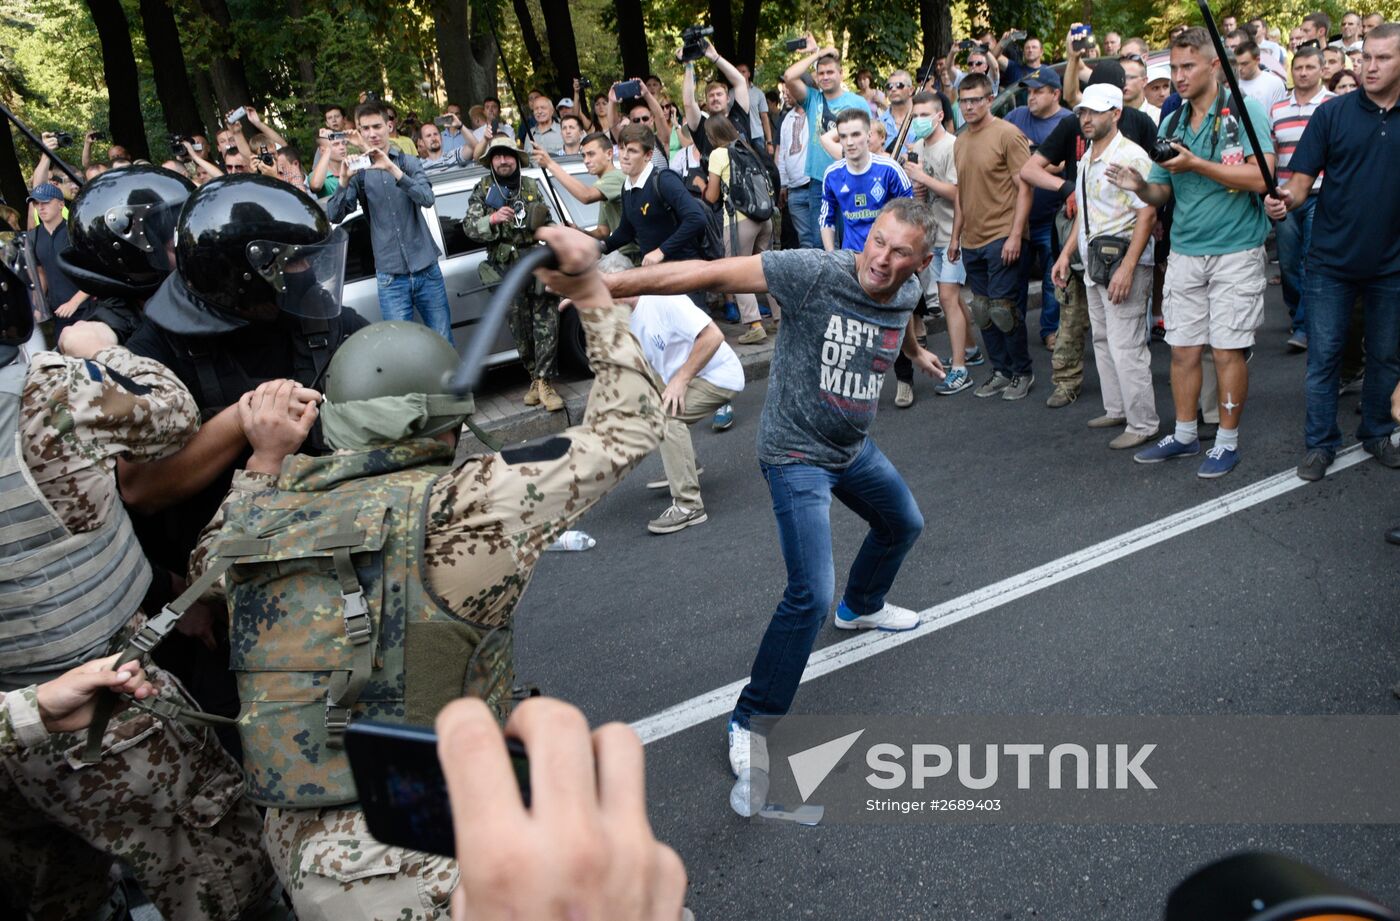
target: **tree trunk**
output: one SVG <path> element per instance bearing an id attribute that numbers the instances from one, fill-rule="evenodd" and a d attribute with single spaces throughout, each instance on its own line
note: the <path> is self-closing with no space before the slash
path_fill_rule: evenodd
<path id="1" fill-rule="evenodd" d="M 185 58 L 174 16 L 166 0 L 140 0 L 140 12 L 146 39 L 147 51 L 152 67 L 156 89 L 167 128 L 171 133 L 189 136 L 205 133 L 205 127 L 188 75 Z"/>
<path id="2" fill-rule="evenodd" d="M 731 62 L 735 60 L 734 27 L 730 0 L 708 0 L 709 24 L 714 30 L 710 40 L 720 55 Z"/>
<path id="3" fill-rule="evenodd" d="M 202 121 L 210 130 L 204 133 L 211 139 L 221 123 L 221 114 L 218 109 L 218 103 L 211 79 L 207 70 L 203 69 L 196 69 L 193 74 L 193 83 L 195 94 L 195 99 Z"/>
<path id="4" fill-rule="evenodd" d="M 479 103 L 480 99 L 471 93 L 473 56 L 468 33 L 468 0 L 433 0 L 430 7 L 433 17 L 438 59 L 447 100 L 467 107 Z"/>
<path id="5" fill-rule="evenodd" d="M 642 77 L 651 71 L 648 45 L 641 0 L 613 0 L 619 35 L 619 46 L 623 68 L 625 78 Z"/>
<path id="6" fill-rule="evenodd" d="M 213 23 L 212 33 L 215 43 L 209 63 L 209 71 L 221 115 L 252 102 L 252 98 L 243 64 L 232 44 L 231 16 L 225 0 L 198 0 L 199 7 Z"/>
<path id="7" fill-rule="evenodd" d="M 736 38 L 736 63 L 745 63 L 749 65 L 752 73 L 757 73 L 756 61 L 757 37 L 761 4 L 760 0 L 744 0 L 741 12 L 741 16 Z"/>
<path id="8" fill-rule="evenodd" d="M 569 0 L 540 0 L 555 78 L 556 98 L 572 95 L 572 80 L 580 74 L 578 57 L 571 19 Z"/>
<path id="9" fill-rule="evenodd" d="M 124 146 L 134 158 L 150 159 L 141 109 L 139 78 L 131 42 L 129 23 L 119 0 L 86 0 L 101 43 L 104 73 L 108 97 L 112 142 Z"/>
<path id="10" fill-rule="evenodd" d="M 949 52 L 952 41 L 952 28 L 950 7 L 947 0 L 919 0 L 920 18 L 923 50 L 925 57 L 941 57 Z"/>
<path id="11" fill-rule="evenodd" d="M 299 41 L 294 44 L 294 52 L 297 60 L 298 96 L 304 109 L 312 116 L 313 123 L 318 124 L 322 121 L 322 111 L 317 95 L 317 84 L 314 61 L 315 48 L 313 43 Z M 287 10 L 291 21 L 287 24 L 295 36 L 307 35 L 307 31 L 303 21 L 306 15 L 304 0 L 287 0 Z"/>
<path id="12" fill-rule="evenodd" d="M 467 92 L 467 99 L 475 104 L 489 96 L 497 96 L 499 91 L 497 72 L 499 57 L 499 48 L 488 18 L 483 20 L 480 8 L 471 8 L 469 12 L 469 31 L 473 60 Z"/>
<path id="13" fill-rule="evenodd" d="M 527 0 L 511 0 L 521 31 L 521 35 L 527 55 L 530 59 L 532 72 L 531 79 L 537 83 L 539 77 L 550 71 L 550 64 L 545 55 L 533 23 Z M 523 99 L 518 102 L 523 105 Z"/>

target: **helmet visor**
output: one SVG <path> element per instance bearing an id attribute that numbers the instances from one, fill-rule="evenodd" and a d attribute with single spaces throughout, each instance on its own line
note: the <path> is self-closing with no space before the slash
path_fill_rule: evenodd
<path id="1" fill-rule="evenodd" d="M 0 345 L 9 346 L 22 345 L 29 341 L 34 329 L 34 317 L 31 305 L 28 287 L 21 278 L 6 266 L 0 264 Z"/>
<path id="2" fill-rule="evenodd" d="M 316 319 L 328 319 L 340 314 L 348 243 L 348 236 L 338 227 L 324 242 L 311 245 L 294 245 L 273 241 L 255 241 L 248 244 L 247 251 L 248 259 L 253 268 L 276 292 L 278 306 L 281 311 L 295 316 Z"/>
<path id="3" fill-rule="evenodd" d="M 152 269 L 165 276 L 175 269 L 174 239 L 177 221 L 183 202 L 162 202 L 121 205 L 108 209 L 103 218 L 109 231 L 141 252 Z"/>

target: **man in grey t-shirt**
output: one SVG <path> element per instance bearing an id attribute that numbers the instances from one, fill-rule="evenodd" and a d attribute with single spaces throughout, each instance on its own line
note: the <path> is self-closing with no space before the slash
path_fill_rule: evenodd
<path id="1" fill-rule="evenodd" d="M 868 436 L 885 375 L 901 351 L 926 373 L 942 378 L 941 363 L 915 340 L 907 322 L 920 294 L 916 273 L 929 264 L 936 221 L 926 205 L 911 199 L 894 199 L 880 212 L 861 253 L 787 250 L 708 262 L 672 262 L 605 277 L 614 295 L 675 294 L 698 290 L 767 293 L 782 305 L 783 325 L 771 364 L 769 389 L 758 428 L 758 455 L 773 501 L 789 582 L 761 643 L 751 673 L 729 723 L 729 754 L 735 776 L 754 763 L 766 768 L 766 750 L 749 732 L 754 716 L 780 716 L 788 711 L 818 632 L 834 597 L 834 579 L 829 512 L 833 495 L 867 521 L 871 527 L 850 571 L 834 625 L 841 629 L 908 630 L 918 625 L 917 614 L 885 606 L 885 596 L 924 523 L 916 502 L 898 472 Z"/>

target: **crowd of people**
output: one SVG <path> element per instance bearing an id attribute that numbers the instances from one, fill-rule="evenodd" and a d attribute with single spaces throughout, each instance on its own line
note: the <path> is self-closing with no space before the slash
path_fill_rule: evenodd
<path id="1" fill-rule="evenodd" d="M 1342 445 L 1338 397 L 1360 391 L 1358 441 L 1385 467 L 1400 468 L 1400 185 L 1390 181 L 1400 144 L 1387 120 L 1400 100 L 1400 24 L 1348 12 L 1336 37 L 1325 14 L 1312 13 L 1287 38 L 1261 20 L 1223 21 L 1225 61 L 1205 28 L 1174 28 L 1167 50 L 1075 24 L 1055 66 L 1042 39 L 1014 30 L 960 40 L 925 71 L 859 72 L 849 89 L 840 52 L 806 35 L 771 93 L 709 45 L 681 67 L 679 105 L 656 76 L 620 81 L 590 100 L 533 93 L 513 125 L 495 98 L 418 123 L 376 97 L 326 108 L 310 163 L 251 107 L 233 112 L 216 138 L 176 138 L 179 155 L 157 167 L 85 135 L 80 184 L 42 156 L 25 206 L 22 262 L 0 266 L 0 400 L 0 759 L 8 805 L 0 814 L 0 878 L 16 912 L 69 918 L 122 909 L 110 867 L 118 860 L 167 917 L 371 917 L 440 918 L 457 906 L 548 905 L 556 890 L 504 885 L 492 867 L 378 845 L 370 838 L 341 743 L 351 718 L 439 719 L 444 752 L 474 750 L 485 772 L 472 780 L 448 764 L 457 834 L 531 838 L 493 720 L 511 727 L 547 765 L 565 743 L 597 751 L 569 788 L 648 868 L 638 875 L 570 853 L 560 860 L 592 871 L 588 898 L 626 894 L 647 918 L 680 915 L 685 877 L 674 854 L 653 842 L 636 794 L 641 748 L 615 727 L 590 738 L 576 710 L 534 700 L 515 684 L 510 620 L 542 551 L 654 450 L 660 449 L 671 505 L 647 527 L 667 535 L 707 522 L 689 425 L 730 426 L 745 373 L 723 326 L 744 346 L 776 339 L 757 439 L 789 577 L 726 730 L 735 776 L 767 764 L 756 720 L 789 712 L 809 654 L 834 602 L 836 629 L 913 630 L 919 618 L 884 599 L 925 524 L 915 496 L 869 435 L 889 366 L 896 371 L 895 407 L 912 406 L 918 368 L 939 396 L 1021 401 L 1034 387 L 1032 348 L 1051 350 L 1050 411 L 1072 405 L 1084 390 L 1087 340 L 1097 368 L 1103 412 L 1086 422 L 1143 465 L 1196 457 L 1199 478 L 1225 477 L 1241 463 L 1241 424 L 1268 285 L 1278 283 L 1291 319 L 1285 349 L 1305 355 L 1301 479 L 1321 480 Z M 560 298 L 579 312 L 594 377 L 586 416 L 556 440 L 453 460 L 473 403 L 445 388 L 457 361 L 439 251 L 425 219 L 437 171 L 475 163 L 483 169 L 459 228 L 486 251 L 481 281 L 496 284 L 538 239 L 558 258 L 518 295 L 509 323 L 531 385 L 525 402 L 555 412 Z M 334 225 L 359 208 L 368 218 L 383 324 L 340 307 L 347 241 Z M 828 518 L 834 496 L 871 526 L 838 601 Z M 536 168 L 600 214 L 587 233 L 554 224 Z M 1158 417 L 1150 344 L 1159 335 L 1170 349 L 1171 425 Z M 952 346 L 945 360 L 928 350 L 927 322 L 941 314 Z M 1033 273 L 1041 280 L 1039 320 L 1028 320 Z M 591 182 L 562 167 L 579 156 Z M 486 707 L 448 703 L 466 691 Z"/>

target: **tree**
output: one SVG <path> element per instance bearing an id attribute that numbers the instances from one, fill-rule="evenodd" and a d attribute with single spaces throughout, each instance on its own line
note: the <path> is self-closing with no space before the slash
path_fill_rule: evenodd
<path id="1" fill-rule="evenodd" d="M 572 95 L 572 81 L 580 72 L 577 49 L 575 41 L 570 10 L 570 0 L 540 0 L 553 67 L 555 88 L 559 91 L 555 98 Z"/>
<path id="2" fill-rule="evenodd" d="M 170 132 L 188 136 L 205 133 L 205 126 L 188 78 L 186 62 L 174 16 L 166 0 L 140 0 L 139 8 L 146 40 L 146 49 L 151 65 L 157 93 L 166 125 Z"/>
<path id="3" fill-rule="evenodd" d="M 618 33 L 618 44 L 621 52 L 622 70 L 626 77 L 643 76 L 650 72 L 649 52 L 643 10 L 641 0 L 614 0 L 614 4 Z"/>
<path id="4" fill-rule="evenodd" d="M 733 61 L 735 53 L 734 30 L 731 0 L 708 0 L 709 24 L 714 31 L 710 39 L 716 50 L 725 59 Z"/>
<path id="5" fill-rule="evenodd" d="M 952 42 L 952 31 L 951 12 L 947 0 L 919 0 L 920 19 L 922 43 L 925 56 L 940 57 L 948 53 Z"/>
<path id="6" fill-rule="evenodd" d="M 322 117 L 321 107 L 317 97 L 317 84 L 314 57 L 306 39 L 315 35 L 314 27 L 309 27 L 306 19 L 307 13 L 304 0 L 287 0 L 287 12 L 290 18 L 288 24 L 291 28 L 293 41 L 291 50 L 296 61 L 298 80 L 297 95 L 313 121 L 320 121 Z"/>
<path id="7" fill-rule="evenodd" d="M 434 24 L 438 60 L 448 100 L 467 105 L 479 104 L 487 95 L 495 95 L 497 47 L 489 28 L 483 27 L 476 7 L 468 0 L 433 0 L 431 7 Z"/>
<path id="8" fill-rule="evenodd" d="M 233 39 L 232 19 L 226 0 L 198 0 L 198 5 L 207 18 L 207 24 L 210 28 L 209 71 L 220 112 L 226 113 L 237 107 L 250 104 L 253 99 L 249 89 L 247 76 L 242 61 L 238 58 Z"/>
<path id="9" fill-rule="evenodd" d="M 527 0 L 511 0 L 520 26 L 521 38 L 532 67 L 532 77 L 536 81 L 551 70 L 550 63 L 546 58 L 531 16 Z M 519 103 L 524 104 L 523 98 Z"/>
<path id="10" fill-rule="evenodd" d="M 742 7 L 735 48 L 736 62 L 749 64 L 752 70 L 757 68 L 757 42 L 761 5 L 760 0 L 744 0 Z"/>
<path id="11" fill-rule="evenodd" d="M 141 108 L 139 77 L 131 41 L 129 23 L 119 0 L 85 0 L 97 30 L 102 50 L 103 66 L 109 100 L 110 129 L 113 142 L 122 145 L 136 158 L 150 158 Z"/>

